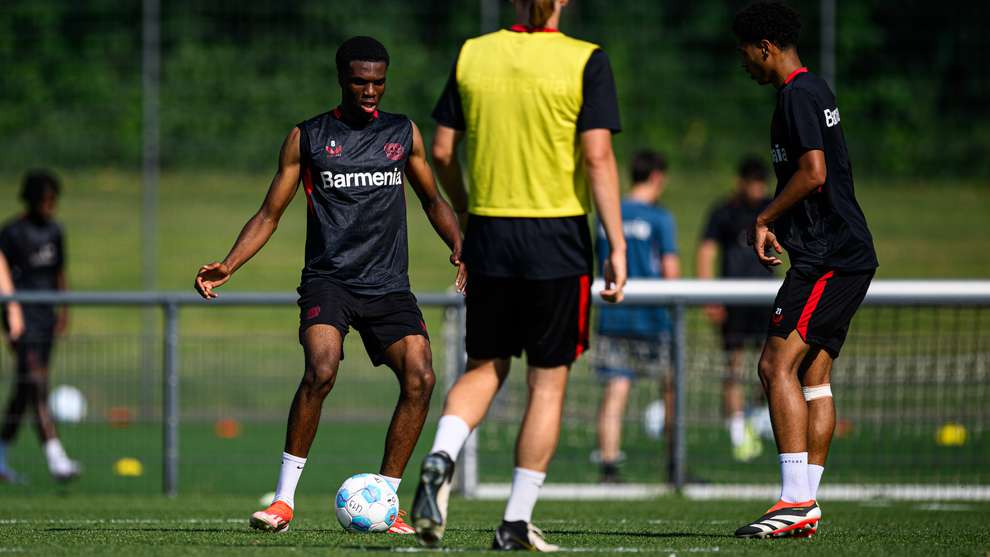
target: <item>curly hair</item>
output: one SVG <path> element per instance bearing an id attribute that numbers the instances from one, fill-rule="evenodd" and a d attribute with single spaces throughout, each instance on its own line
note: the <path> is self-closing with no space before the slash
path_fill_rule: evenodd
<path id="1" fill-rule="evenodd" d="M 797 46 L 801 27 L 800 14 L 792 8 L 780 2 L 765 2 L 761 1 L 750 4 L 736 14 L 732 25 L 733 31 L 742 44 L 754 44 L 766 39 L 781 48 Z"/>
<path id="2" fill-rule="evenodd" d="M 54 174 L 47 170 L 41 169 L 36 169 L 28 172 L 23 178 L 20 196 L 21 200 L 30 208 L 34 208 L 50 193 L 57 197 L 61 190 L 58 178 Z"/>
<path id="3" fill-rule="evenodd" d="M 382 43 L 371 37 L 365 36 L 355 36 L 345 41 L 338 49 L 336 53 L 336 62 L 338 75 L 345 76 L 350 70 L 350 63 L 353 61 L 384 62 L 388 67 L 390 61 L 388 52 Z"/>

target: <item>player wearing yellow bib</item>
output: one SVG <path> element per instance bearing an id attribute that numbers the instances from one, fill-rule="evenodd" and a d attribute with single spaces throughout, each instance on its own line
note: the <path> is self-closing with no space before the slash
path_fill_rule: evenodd
<path id="1" fill-rule="evenodd" d="M 509 372 L 510 357 L 527 354 L 529 398 L 516 446 L 516 464 L 511 491 L 502 522 L 495 532 L 493 549 L 555 551 L 531 523 L 532 512 L 558 440 L 569 366 L 587 349 L 592 247 L 587 215 L 594 200 L 611 251 L 604 267 L 604 300 L 620 302 L 626 278 L 626 250 L 619 207 L 618 177 L 610 138 L 620 127 L 614 81 L 606 55 L 597 45 L 566 36 L 556 30 L 565 0 L 514 0 L 518 23 L 511 28 L 468 40 L 462 48 L 444 92 L 433 114 L 438 124 L 433 150 L 438 176 L 456 211 L 467 221 L 463 260 L 471 276 L 467 296 L 467 370 L 448 394 L 432 450 L 423 463 L 420 483 L 412 509 L 413 525 L 423 544 L 438 545 L 445 530 L 447 499 L 455 461 L 471 430 L 478 426 Z M 464 143 L 467 167 L 462 171 L 455 152 Z"/>

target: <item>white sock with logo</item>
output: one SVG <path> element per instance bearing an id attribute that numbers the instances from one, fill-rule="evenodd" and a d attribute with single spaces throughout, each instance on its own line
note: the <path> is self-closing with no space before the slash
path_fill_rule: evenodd
<path id="1" fill-rule="evenodd" d="M 397 478 L 383 475 L 381 475 L 393 489 L 393 490 L 397 492 L 399 487 L 401 483 L 401 478 Z"/>
<path id="2" fill-rule="evenodd" d="M 808 464 L 808 483 L 809 481 L 810 498 L 816 500 L 819 486 L 824 470 L 823 466 L 815 464 Z"/>
<path id="3" fill-rule="evenodd" d="M 296 488 L 307 460 L 306 458 L 301 458 L 283 451 L 282 456 L 282 462 L 278 482 L 276 488 L 274 501 L 284 501 L 290 508 L 294 508 L 294 496 Z"/>
<path id="4" fill-rule="evenodd" d="M 780 500 L 793 503 L 805 502 L 811 499 L 809 487 L 808 452 L 798 453 L 779 453 L 782 483 Z"/>
<path id="5" fill-rule="evenodd" d="M 508 522 L 519 521 L 531 522 L 532 513 L 538 498 L 539 491 L 547 474 L 532 470 L 516 467 L 514 471 L 512 485 L 509 498 L 506 507 L 503 519 Z"/>
<path id="6" fill-rule="evenodd" d="M 733 447 L 741 446 L 745 438 L 745 417 L 743 412 L 734 412 L 728 420 L 728 430 L 730 435 L 730 439 Z"/>
<path id="7" fill-rule="evenodd" d="M 441 451 L 446 453 L 452 460 L 456 461 L 460 451 L 470 434 L 471 430 L 467 423 L 461 418 L 455 415 L 445 415 L 440 418 L 433 446 L 429 453 L 433 453 Z"/>

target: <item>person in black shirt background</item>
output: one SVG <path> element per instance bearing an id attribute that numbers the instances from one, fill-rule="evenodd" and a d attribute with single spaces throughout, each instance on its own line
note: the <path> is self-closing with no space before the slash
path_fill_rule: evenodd
<path id="1" fill-rule="evenodd" d="M 777 91 L 777 102 L 771 125 L 771 154 L 778 183 L 774 200 L 758 215 L 752 229 L 753 248 L 759 261 L 769 267 L 782 264 L 778 257 L 764 253 L 771 246 L 779 255 L 786 247 L 792 263 L 775 302 L 758 371 L 770 404 L 771 418 L 780 456 L 782 483 L 780 500 L 759 519 L 736 530 L 736 537 L 810 536 L 815 533 L 822 514 L 817 502 L 817 492 L 835 425 L 835 409 L 829 382 L 833 360 L 839 355 L 852 318 L 864 298 L 878 264 L 870 231 L 854 194 L 852 172 L 835 97 L 825 81 L 809 72 L 802 64 L 796 48 L 801 25 L 799 13 L 779 2 L 757 2 L 738 12 L 732 25 L 745 71 L 761 85 L 773 84 Z"/>
<path id="2" fill-rule="evenodd" d="M 65 332 L 67 321 L 67 307 L 56 308 L 47 304 L 21 304 L 24 329 L 19 338 L 10 340 L 16 356 L 15 386 L 7 405 L 0 434 L 0 481 L 17 481 L 17 475 L 7 466 L 6 450 L 18 433 L 24 413 L 30 408 L 34 413 L 36 426 L 47 460 L 50 474 L 58 481 L 69 481 L 80 474 L 80 465 L 68 457 L 58 437 L 55 425 L 48 407 L 48 387 L 49 363 L 55 336 Z M 61 226 L 54 220 L 56 205 L 61 188 L 55 176 L 43 170 L 29 172 L 24 179 L 20 197 L 26 207 L 25 213 L 10 220 L 0 230 L 0 248 L 9 265 L 15 290 L 66 290 L 64 238 Z M 10 327 L 5 318 L 5 328 Z"/>
<path id="3" fill-rule="evenodd" d="M 758 215 L 770 202 L 767 192 L 768 169 L 761 159 L 747 156 L 739 164 L 735 192 L 712 207 L 703 231 L 696 258 L 698 279 L 713 279 L 716 275 L 716 255 L 719 261 L 720 277 L 738 279 L 769 279 L 774 274 L 753 257 L 748 241 L 748 233 Z M 746 346 L 762 346 L 770 313 L 769 308 L 761 306 L 728 306 L 712 305 L 705 308 L 706 315 L 720 330 L 726 357 L 726 370 L 723 380 L 723 409 L 730 435 L 734 459 L 745 462 L 754 459 L 762 453 L 762 444 L 755 430 L 745 422 L 742 378 Z"/>

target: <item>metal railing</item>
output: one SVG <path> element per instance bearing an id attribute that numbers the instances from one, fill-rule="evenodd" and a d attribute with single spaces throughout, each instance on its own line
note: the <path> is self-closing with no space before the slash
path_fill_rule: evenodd
<path id="1" fill-rule="evenodd" d="M 160 307 L 163 319 L 163 406 L 162 410 L 163 462 L 162 488 L 166 495 L 176 495 L 179 487 L 179 392 L 180 308 L 187 306 L 278 306 L 295 304 L 298 296 L 288 293 L 225 293 L 215 300 L 207 301 L 192 293 L 160 292 L 35 292 L 0 295 L 0 302 L 17 301 L 23 304 L 60 304 L 88 306 Z M 684 487 L 687 456 L 686 436 L 685 371 L 686 336 L 685 331 L 686 307 L 708 304 L 763 304 L 772 302 L 780 285 L 777 280 L 665 280 L 661 281 L 631 281 L 626 290 L 626 304 L 671 306 L 675 329 L 673 353 L 674 413 L 675 418 L 672 483 L 679 489 Z M 889 280 L 873 282 L 864 304 L 879 306 L 990 306 L 990 281 L 904 281 Z M 453 293 L 424 293 L 417 296 L 420 306 L 445 308 L 444 338 L 447 357 L 443 377 L 448 389 L 464 369 L 466 358 L 464 347 L 465 311 L 463 297 Z M 458 468 L 458 485 L 461 493 L 470 497 L 478 492 L 479 480 L 476 435 L 472 434 L 462 454 Z M 598 292 L 602 284 L 596 283 L 593 288 Z M 595 295 L 595 304 L 604 303 Z"/>

